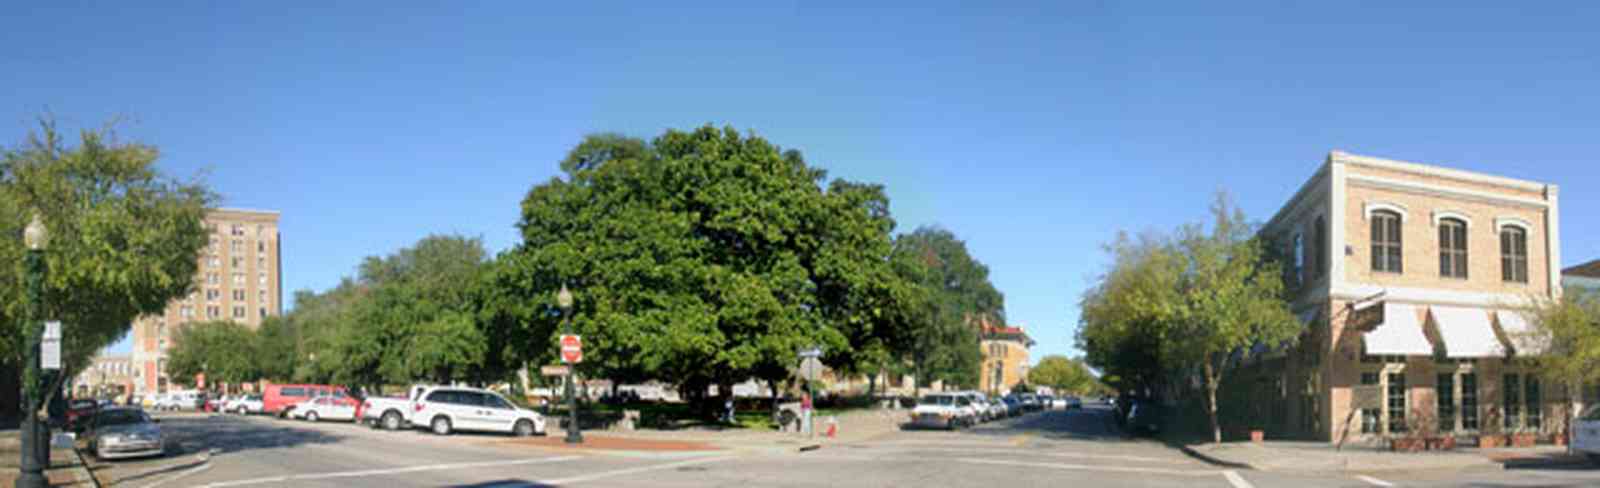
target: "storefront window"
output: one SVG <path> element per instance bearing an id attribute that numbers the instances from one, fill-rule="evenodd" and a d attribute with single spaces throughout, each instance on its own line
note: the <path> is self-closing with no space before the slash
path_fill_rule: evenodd
<path id="1" fill-rule="evenodd" d="M 1387 377 L 1388 385 L 1387 391 L 1388 421 L 1388 432 L 1393 433 L 1407 432 L 1408 428 L 1406 422 L 1407 403 L 1406 392 L 1406 381 L 1404 373 L 1389 373 Z"/>
<path id="2" fill-rule="evenodd" d="M 1476 375 L 1472 373 L 1462 373 L 1461 378 L 1461 401 L 1462 429 L 1471 431 L 1479 429 L 1478 405 Z"/>
<path id="3" fill-rule="evenodd" d="M 1438 424 L 1438 430 L 1442 432 L 1449 432 L 1455 430 L 1455 416 L 1454 373 L 1445 373 L 1437 375 L 1436 389 L 1437 407 L 1436 415 Z"/>
<path id="4" fill-rule="evenodd" d="M 1521 413 L 1522 391 L 1519 375 L 1514 374 L 1505 374 L 1502 385 L 1504 414 L 1503 423 L 1503 428 L 1507 430 L 1514 430 L 1520 425 L 1518 421 Z"/>
<path id="5" fill-rule="evenodd" d="M 1539 379 L 1535 376 L 1530 374 L 1526 376 L 1525 399 L 1525 408 L 1526 414 L 1525 425 L 1528 429 L 1537 430 L 1542 427 L 1541 388 Z"/>
<path id="6" fill-rule="evenodd" d="M 1380 409 L 1369 409 L 1361 409 L 1361 433 L 1378 433 L 1381 411 Z M 1361 383 L 1364 385 L 1375 385 L 1379 384 L 1379 374 L 1375 372 L 1364 372 L 1361 376 Z"/>

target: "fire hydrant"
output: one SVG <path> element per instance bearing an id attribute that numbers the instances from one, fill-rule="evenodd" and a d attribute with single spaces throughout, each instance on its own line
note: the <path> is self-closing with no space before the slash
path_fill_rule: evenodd
<path id="1" fill-rule="evenodd" d="M 837 420 L 835 416 L 830 416 L 828 420 L 828 426 L 826 432 L 826 436 L 831 439 L 836 438 L 837 430 Z"/>

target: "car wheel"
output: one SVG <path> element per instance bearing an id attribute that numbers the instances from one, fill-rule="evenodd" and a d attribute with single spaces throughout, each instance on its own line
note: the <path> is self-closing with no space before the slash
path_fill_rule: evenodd
<path id="1" fill-rule="evenodd" d="M 383 428 L 390 431 L 400 430 L 401 426 L 401 417 L 399 413 L 394 411 L 389 411 L 384 413 L 381 420 Z"/>
<path id="2" fill-rule="evenodd" d="M 519 420 L 514 427 L 513 434 L 518 437 L 526 437 L 534 435 L 534 426 L 532 422 L 528 420 Z"/>
<path id="3" fill-rule="evenodd" d="M 319 422 L 319 417 L 316 411 L 308 411 L 306 414 L 305 420 L 312 422 Z"/>
<path id="4" fill-rule="evenodd" d="M 430 425 L 433 433 L 437 435 L 449 435 L 452 430 L 451 420 L 443 416 L 438 416 L 433 419 Z"/>
<path id="5" fill-rule="evenodd" d="M 955 418 L 947 420 L 946 430 L 954 431 L 957 427 Z"/>

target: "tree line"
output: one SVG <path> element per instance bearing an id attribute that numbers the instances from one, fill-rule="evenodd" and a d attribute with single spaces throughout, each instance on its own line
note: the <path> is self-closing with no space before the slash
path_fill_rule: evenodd
<path id="1" fill-rule="evenodd" d="M 520 243 L 492 257 L 479 238 L 436 234 L 389 255 L 365 258 L 351 278 L 324 292 L 298 291 L 288 315 L 268 318 L 257 331 L 233 325 L 182 327 L 169 354 L 168 373 L 177 381 L 203 371 L 214 381 L 306 381 L 369 387 L 416 382 L 514 383 L 519 370 L 557 362 L 556 337 L 567 319 L 586 344 L 581 374 L 623 383 L 656 380 L 678 385 L 692 397 L 713 384 L 728 393 L 732 384 L 756 377 L 775 386 L 790 380 L 801 348 L 822 347 L 824 364 L 843 374 L 905 373 L 966 387 L 976 384 L 981 358 L 975 319 L 984 315 L 1004 321 L 1004 299 L 988 279 L 988 270 L 952 231 L 926 226 L 897 236 L 884 186 L 830 178 L 796 151 L 779 147 L 758 136 L 707 126 L 687 131 L 670 130 L 649 141 L 613 134 L 587 136 L 559 164 L 563 175 L 533 185 L 521 203 Z M 558 308 L 554 295 L 565 284 L 576 298 L 570 312 Z"/>

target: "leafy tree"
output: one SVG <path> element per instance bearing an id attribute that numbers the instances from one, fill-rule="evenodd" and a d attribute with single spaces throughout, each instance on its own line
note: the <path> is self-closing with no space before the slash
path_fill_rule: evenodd
<path id="1" fill-rule="evenodd" d="M 976 323 L 980 316 L 989 316 L 1000 322 L 1004 321 L 1003 297 L 988 279 L 988 268 L 970 255 L 964 243 L 948 230 L 935 227 L 922 227 L 895 240 L 895 269 L 901 279 L 920 287 L 920 292 L 906 292 L 904 301 L 911 316 L 906 322 L 911 329 L 903 332 L 899 352 L 913 364 L 919 385 L 926 381 L 939 381 L 964 386 L 973 385 L 979 377 L 982 359 Z"/>
<path id="2" fill-rule="evenodd" d="M 554 305 L 555 290 L 566 283 L 577 297 L 572 319 L 575 330 L 585 336 L 586 370 L 614 379 L 651 377 L 676 381 L 692 394 L 711 384 L 727 385 L 754 376 L 778 382 L 797 361 L 795 351 L 810 345 L 824 345 L 829 363 L 847 370 L 882 359 L 870 345 L 884 343 L 892 324 L 884 310 L 895 293 L 886 261 L 892 225 L 882 187 L 834 181 L 824 187 L 825 173 L 808 165 L 798 151 L 784 151 L 761 138 L 706 126 L 689 132 L 671 130 L 649 142 L 616 135 L 589 136 L 560 163 L 567 176 L 532 187 L 522 205 L 522 244 L 499 258 L 506 267 L 493 272 L 504 294 L 487 294 L 496 307 L 481 311 L 495 326 L 487 336 L 532 339 L 524 344 L 543 344 L 506 357 L 529 361 L 552 357 L 563 314 Z"/>
<path id="3" fill-rule="evenodd" d="M 46 120 L 21 145 L 0 151 L 0 234 L 14 237 L 0 240 L 0 264 L 13 272 L 0 274 L 0 359 L 20 364 L 28 345 L 22 342 L 24 325 L 39 327 L 38 322 L 23 322 L 28 305 L 24 285 L 22 229 L 37 211 L 49 231 L 50 240 L 45 259 L 48 277 L 44 284 L 45 314 L 63 323 L 63 373 L 47 392 L 59 391 L 59 382 L 87 366 L 95 353 L 125 336 L 136 316 L 161 312 L 169 301 L 189 294 L 197 268 L 197 255 L 209 240 L 202 223 L 207 207 L 217 199 L 204 185 L 167 178 L 154 168 L 159 152 L 152 146 L 119 139 L 111 128 L 80 131 L 76 147 L 69 147 L 53 122 Z"/>
<path id="4" fill-rule="evenodd" d="M 1103 380 L 1110 386 L 1121 391 L 1136 392 L 1156 387 L 1168 362 L 1164 360 L 1162 344 L 1166 342 L 1167 326 L 1178 314 L 1179 279 L 1183 264 L 1180 254 L 1163 238 L 1150 233 L 1136 238 L 1120 232 L 1116 239 L 1105 247 L 1112 260 L 1109 268 L 1084 295 L 1080 303 L 1079 347 L 1086 352 L 1085 361 L 1103 372 Z"/>
<path id="5" fill-rule="evenodd" d="M 1060 394 L 1071 393 L 1078 394 L 1087 392 L 1094 387 L 1095 378 L 1082 364 L 1065 356 L 1059 355 L 1053 355 L 1045 357 L 1029 371 L 1028 378 L 1029 383 L 1039 386 L 1048 386 L 1054 389 Z"/>
<path id="6" fill-rule="evenodd" d="M 205 373 L 207 384 L 218 382 L 237 383 L 253 381 L 261 377 L 260 367 L 263 363 L 257 355 L 257 333 L 246 326 L 229 320 L 185 324 L 175 329 L 174 342 L 167 356 L 166 370 L 173 381 L 190 387 L 195 384 L 196 375 Z"/>
<path id="7" fill-rule="evenodd" d="M 1511 338 L 1522 359 L 1529 362 L 1547 378 L 1567 388 L 1568 397 L 1580 402 L 1583 385 L 1600 383 L 1600 294 L 1577 288 L 1568 288 L 1559 298 L 1551 300 L 1533 300 L 1534 306 L 1525 313 L 1533 330 Z M 1569 408 L 1568 415 L 1563 416 L 1565 421 L 1570 421 L 1570 416 L 1580 414 L 1576 408 Z"/>

